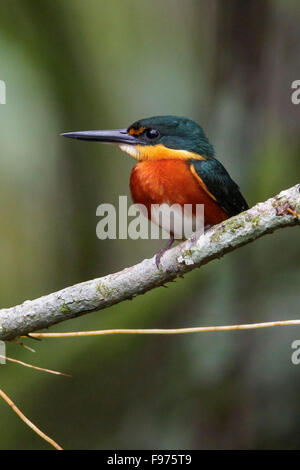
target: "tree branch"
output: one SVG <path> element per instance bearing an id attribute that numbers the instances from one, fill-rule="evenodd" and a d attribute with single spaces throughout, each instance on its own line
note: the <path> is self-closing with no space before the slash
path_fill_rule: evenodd
<path id="1" fill-rule="evenodd" d="M 90 312 L 104 309 L 112 305 L 134 297 L 166 283 L 225 254 L 238 248 L 280 228 L 300 224 L 299 214 L 300 210 L 300 186 L 296 185 L 272 198 L 212 228 L 195 240 L 187 240 L 166 252 L 161 261 L 161 270 L 156 269 L 155 258 L 147 259 L 136 265 L 116 273 L 75 285 L 31 301 L 26 301 L 21 305 L 0 310 L 0 340 L 9 340 Z"/>

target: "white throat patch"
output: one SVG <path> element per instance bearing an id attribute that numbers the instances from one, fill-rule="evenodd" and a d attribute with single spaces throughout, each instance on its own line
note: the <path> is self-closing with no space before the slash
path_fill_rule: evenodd
<path id="1" fill-rule="evenodd" d="M 136 146 L 127 144 L 122 144 L 118 146 L 123 151 L 127 153 L 133 157 L 138 160 L 139 158 L 139 152 Z"/>

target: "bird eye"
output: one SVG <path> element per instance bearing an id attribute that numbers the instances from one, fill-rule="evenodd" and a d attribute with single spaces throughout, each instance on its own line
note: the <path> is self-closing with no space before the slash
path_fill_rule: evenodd
<path id="1" fill-rule="evenodd" d="M 159 135 L 159 131 L 155 129 L 147 129 L 145 132 L 146 137 L 149 139 L 153 139 L 158 137 Z"/>

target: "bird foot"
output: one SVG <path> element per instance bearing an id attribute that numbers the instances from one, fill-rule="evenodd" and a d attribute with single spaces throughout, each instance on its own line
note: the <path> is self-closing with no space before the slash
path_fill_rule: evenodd
<path id="1" fill-rule="evenodd" d="M 156 254 L 155 258 L 155 262 L 158 270 L 160 269 L 160 261 L 162 257 L 166 250 L 164 247 L 163 249 L 159 250 L 160 251 Z"/>
<path id="2" fill-rule="evenodd" d="M 191 238 L 191 242 L 194 243 L 199 239 L 201 235 L 205 234 L 212 226 L 213 225 L 206 224 L 204 227 L 203 233 L 202 231 L 194 233 L 194 234 Z"/>
<path id="3" fill-rule="evenodd" d="M 174 241 L 174 236 L 171 236 L 167 243 L 165 247 L 160 250 L 159 251 L 156 255 L 155 257 L 155 261 L 158 271 L 160 268 L 160 261 L 165 252 L 171 247 Z"/>

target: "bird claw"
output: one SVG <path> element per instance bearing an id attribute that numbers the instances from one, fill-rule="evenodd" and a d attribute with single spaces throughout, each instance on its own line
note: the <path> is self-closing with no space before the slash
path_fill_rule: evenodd
<path id="1" fill-rule="evenodd" d="M 157 267 L 158 271 L 160 268 L 160 261 L 163 255 L 166 250 L 164 249 L 162 249 L 156 254 L 155 259 L 155 263 Z"/>
<path id="2" fill-rule="evenodd" d="M 155 261 L 158 271 L 160 268 L 160 261 L 165 252 L 170 248 L 174 241 L 174 236 L 172 235 L 168 241 L 167 245 L 158 252 L 155 257 Z"/>

